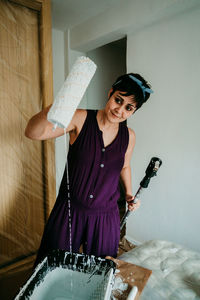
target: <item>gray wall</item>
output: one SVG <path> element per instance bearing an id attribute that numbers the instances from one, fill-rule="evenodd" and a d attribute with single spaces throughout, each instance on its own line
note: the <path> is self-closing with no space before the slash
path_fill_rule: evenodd
<path id="1" fill-rule="evenodd" d="M 159 171 L 157 178 L 153 178 L 148 190 L 143 195 L 141 208 L 128 220 L 127 232 L 128 236 L 141 242 L 150 239 L 158 239 L 171 240 L 200 251 L 200 237 L 199 233 L 200 223 L 199 211 L 200 211 L 199 191 L 200 177 L 199 173 L 200 163 L 200 135 L 200 120 L 199 116 L 200 106 L 198 85 L 200 77 L 200 41 L 199 37 L 200 19 L 200 10 L 193 10 L 171 19 L 149 27 L 136 34 L 128 35 L 127 60 L 128 71 L 134 70 L 142 73 L 150 81 L 155 92 L 147 103 L 128 121 L 128 125 L 136 130 L 137 140 L 132 162 L 134 190 L 138 186 L 148 162 L 152 156 L 159 156 L 163 161 L 163 165 Z"/>
<path id="2" fill-rule="evenodd" d="M 87 51 L 87 56 L 95 62 L 97 66 L 97 70 L 87 90 L 87 108 L 92 109 L 102 109 L 105 105 L 108 99 L 108 93 L 112 85 L 118 76 L 122 75 L 122 74 L 126 73 L 126 38 L 106 45 L 88 52 Z"/>

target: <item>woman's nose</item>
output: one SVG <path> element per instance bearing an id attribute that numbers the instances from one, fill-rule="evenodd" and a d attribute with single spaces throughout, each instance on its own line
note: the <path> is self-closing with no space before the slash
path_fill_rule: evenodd
<path id="1" fill-rule="evenodd" d="M 123 112 L 123 106 L 120 106 L 116 107 L 116 109 L 117 113 L 118 111 L 118 114 L 122 114 Z"/>

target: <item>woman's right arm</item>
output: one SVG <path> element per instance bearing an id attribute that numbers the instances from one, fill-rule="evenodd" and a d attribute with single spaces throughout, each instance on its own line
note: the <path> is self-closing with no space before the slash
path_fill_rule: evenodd
<path id="1" fill-rule="evenodd" d="M 50 105 L 32 117 L 29 121 L 26 127 L 25 132 L 25 136 L 31 139 L 36 140 L 44 140 L 54 138 L 56 138 L 64 134 L 64 129 L 62 128 L 57 127 L 54 132 L 53 129 L 52 131 L 54 125 L 50 122 L 47 119 L 47 114 L 48 112 L 51 107 L 51 105 Z M 77 111 L 76 111 L 72 119 L 72 120 L 66 130 L 68 132 L 75 130 L 76 128 Z"/>

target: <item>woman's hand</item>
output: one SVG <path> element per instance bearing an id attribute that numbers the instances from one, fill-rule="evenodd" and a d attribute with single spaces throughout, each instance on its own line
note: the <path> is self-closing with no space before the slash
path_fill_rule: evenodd
<path id="1" fill-rule="evenodd" d="M 138 199 L 136 203 L 133 203 L 132 201 L 134 200 L 134 196 L 130 195 L 126 195 L 126 200 L 128 204 L 128 210 L 130 211 L 134 211 L 138 209 L 140 207 L 141 201 Z M 131 201 L 132 203 L 130 203 Z"/>

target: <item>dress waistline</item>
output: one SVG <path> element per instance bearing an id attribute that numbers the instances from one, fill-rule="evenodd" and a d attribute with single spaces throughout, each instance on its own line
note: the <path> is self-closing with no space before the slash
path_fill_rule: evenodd
<path id="1" fill-rule="evenodd" d="M 82 211 L 87 214 L 105 214 L 110 214 L 117 213 L 119 212 L 118 205 L 117 205 L 110 207 L 105 206 L 103 207 L 97 207 L 93 206 L 87 207 L 82 204 L 76 202 L 72 200 L 70 203 L 71 208 L 80 211 Z"/>

